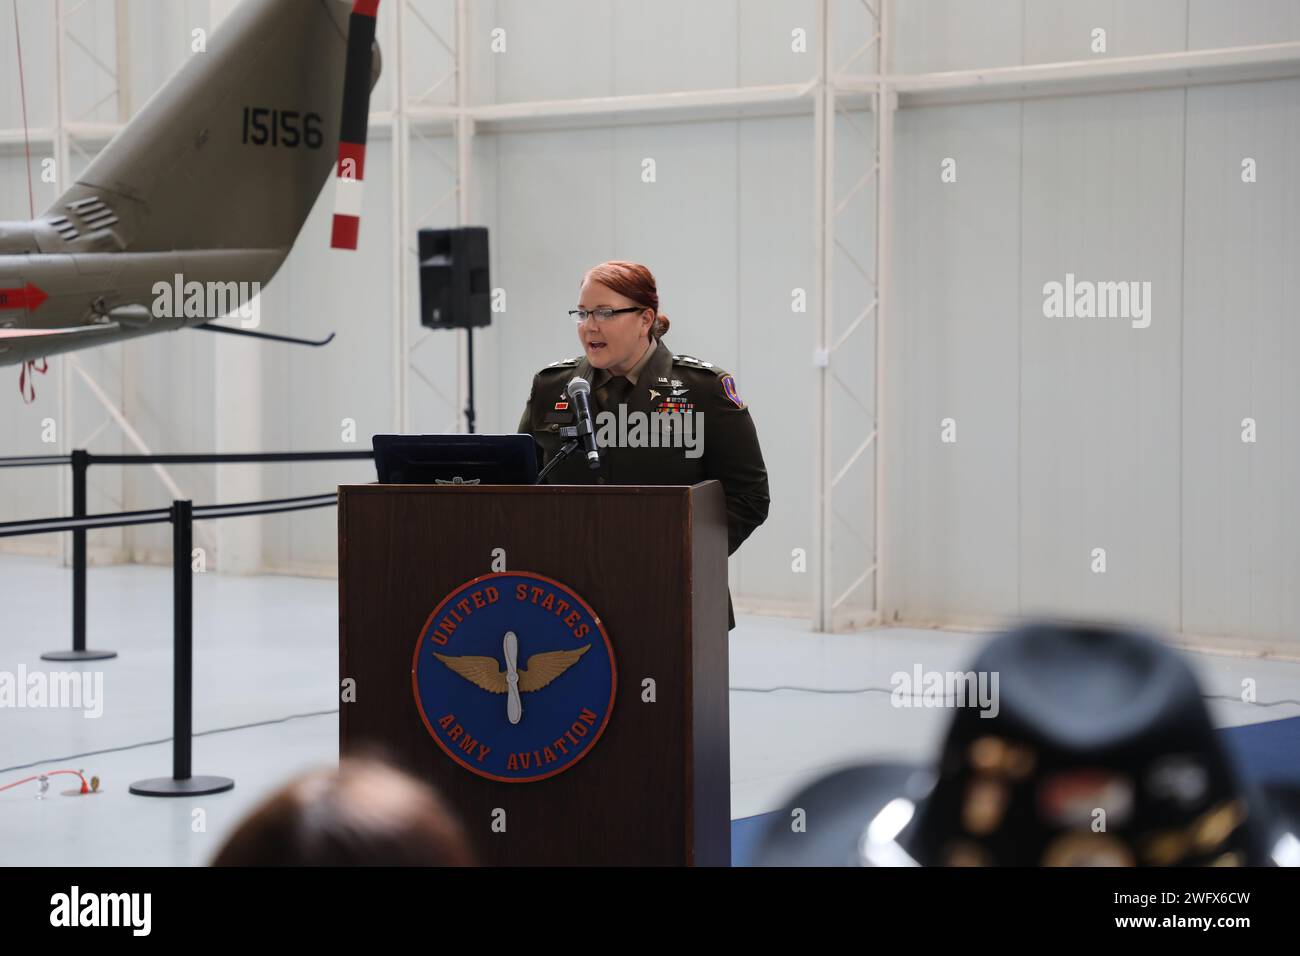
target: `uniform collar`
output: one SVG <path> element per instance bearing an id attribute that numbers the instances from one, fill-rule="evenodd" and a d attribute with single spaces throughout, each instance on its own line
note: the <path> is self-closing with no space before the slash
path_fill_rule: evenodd
<path id="1" fill-rule="evenodd" d="M 633 386 L 644 378 L 652 385 L 661 377 L 666 378 L 671 367 L 672 354 L 660 339 L 642 357 L 626 376 Z M 586 378 L 595 389 L 611 377 L 607 369 L 598 369 L 593 371 L 585 354 L 576 364 L 574 377 Z"/>

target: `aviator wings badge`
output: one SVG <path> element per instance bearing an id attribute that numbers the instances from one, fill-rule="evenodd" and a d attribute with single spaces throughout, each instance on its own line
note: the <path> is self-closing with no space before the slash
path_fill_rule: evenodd
<path id="1" fill-rule="evenodd" d="M 507 714 L 510 724 L 518 724 L 522 718 L 521 693 L 533 692 L 544 688 L 571 667 L 591 646 L 541 653 L 530 656 L 525 668 L 517 671 L 517 638 L 513 631 L 506 633 L 503 648 L 507 669 L 501 670 L 496 658 L 485 656 L 467 656 L 455 657 L 434 653 L 436 658 L 453 671 L 480 688 L 494 694 L 508 693 Z"/>

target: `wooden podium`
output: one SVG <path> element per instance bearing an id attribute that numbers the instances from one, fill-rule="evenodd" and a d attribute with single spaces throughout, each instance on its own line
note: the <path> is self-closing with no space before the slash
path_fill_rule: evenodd
<path id="1" fill-rule="evenodd" d="M 727 616 L 727 526 L 722 486 L 713 480 L 693 486 L 588 486 L 352 485 L 339 487 L 340 679 L 355 680 L 356 700 L 340 704 L 340 754 L 375 743 L 396 762 L 435 785 L 460 816 L 482 861 L 490 865 L 730 865 L 730 831 Z M 580 759 L 554 775 L 529 782 L 491 780 L 461 765 L 434 737 L 436 716 L 425 717 L 413 675 L 433 613 L 450 593 L 502 566 L 509 573 L 541 575 L 578 594 L 602 624 L 615 659 L 614 698 L 601 734 Z M 563 699 L 566 677 L 560 677 L 542 691 L 524 696 L 522 722 L 539 713 L 534 701 Z M 481 697 L 505 707 L 505 693 Z M 523 612 L 502 603 L 499 614 Z"/>

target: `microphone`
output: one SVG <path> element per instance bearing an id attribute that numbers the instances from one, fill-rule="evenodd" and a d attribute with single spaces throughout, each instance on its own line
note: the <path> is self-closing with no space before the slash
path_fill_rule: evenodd
<path id="1" fill-rule="evenodd" d="M 588 395 L 591 390 L 589 382 L 581 377 L 575 377 L 567 385 L 566 392 L 574 404 L 577 423 L 576 430 L 577 436 L 581 439 L 586 452 L 589 468 L 596 469 L 600 467 L 600 458 L 595 438 L 594 429 Z"/>

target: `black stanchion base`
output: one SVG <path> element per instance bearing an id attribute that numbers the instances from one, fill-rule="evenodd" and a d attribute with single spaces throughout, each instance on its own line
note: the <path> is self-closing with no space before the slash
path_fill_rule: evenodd
<path id="1" fill-rule="evenodd" d="M 136 782 L 129 786 L 129 792 L 136 795 L 170 797 L 190 796 L 211 794 L 231 790 L 234 786 L 234 779 L 217 776 L 195 776 L 184 779 L 168 778 L 152 778 Z"/>
<path id="2" fill-rule="evenodd" d="M 110 659 L 117 657 L 117 652 L 106 650 L 67 650 L 46 652 L 40 655 L 41 660 L 56 661 L 77 661 Z"/>

